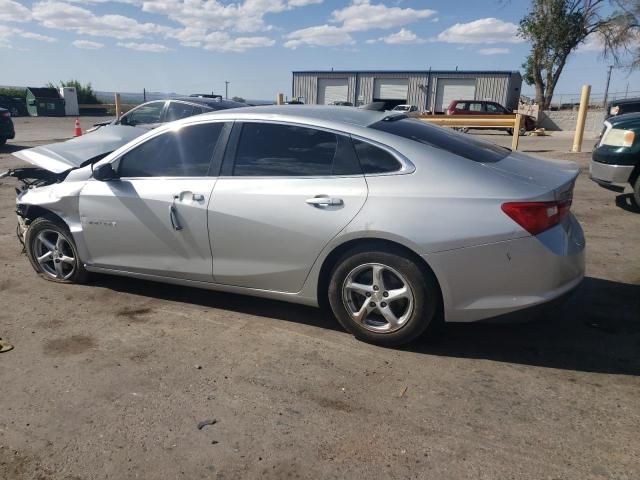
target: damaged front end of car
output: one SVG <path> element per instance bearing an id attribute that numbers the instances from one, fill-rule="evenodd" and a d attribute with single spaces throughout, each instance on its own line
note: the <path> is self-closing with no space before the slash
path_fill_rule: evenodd
<path id="1" fill-rule="evenodd" d="M 78 209 L 78 194 L 91 175 L 91 165 L 148 131 L 133 127 L 109 126 L 87 135 L 64 142 L 40 146 L 15 152 L 12 155 L 35 166 L 15 168 L 0 174 L 0 178 L 13 177 L 21 183 L 16 188 L 16 213 L 18 218 L 17 235 L 23 246 L 30 223 L 36 219 L 43 216 L 56 217 L 69 228 L 72 234 L 81 231 L 81 226 Z"/>

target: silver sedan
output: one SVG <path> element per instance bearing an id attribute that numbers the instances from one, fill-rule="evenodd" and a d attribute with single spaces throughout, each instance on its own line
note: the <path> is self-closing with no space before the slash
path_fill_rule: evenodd
<path id="1" fill-rule="evenodd" d="M 39 166 L 10 174 L 21 178 L 26 185 L 17 196 L 19 231 L 33 268 L 46 279 L 58 282 L 85 282 L 90 271 L 272 298 L 310 305 L 329 305 L 339 322 L 359 339 L 383 345 L 397 345 L 411 341 L 437 322 L 469 322 L 495 317 L 546 303 L 572 290 L 583 279 L 585 242 L 580 225 L 569 210 L 578 169 L 573 163 L 536 159 L 393 112 L 384 113 L 337 107 L 287 106 L 234 109 L 188 118 L 150 131 L 105 156 L 86 151 L 84 156 L 64 154 L 64 143 L 53 153 L 23 151 L 21 157 Z"/>

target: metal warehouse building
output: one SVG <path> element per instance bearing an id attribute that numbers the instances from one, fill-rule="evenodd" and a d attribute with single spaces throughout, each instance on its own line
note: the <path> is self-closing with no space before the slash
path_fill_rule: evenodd
<path id="1" fill-rule="evenodd" d="M 298 97 L 308 104 L 333 104 L 337 102 L 348 102 L 354 105 L 361 105 L 375 101 L 390 101 L 396 104 L 409 104 L 417 106 L 420 111 L 444 112 L 453 99 L 470 99 L 495 101 L 510 109 L 517 109 L 522 80 L 521 73 L 510 71 L 430 71 L 293 71 L 292 97 Z"/>

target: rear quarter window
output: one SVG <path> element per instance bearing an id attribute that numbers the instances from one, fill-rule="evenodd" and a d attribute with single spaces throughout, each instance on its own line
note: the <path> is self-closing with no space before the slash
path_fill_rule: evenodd
<path id="1" fill-rule="evenodd" d="M 374 123 L 369 128 L 385 132 L 455 154 L 464 158 L 481 163 L 491 163 L 499 161 L 510 155 L 511 150 L 473 137 L 470 135 L 458 133 L 445 128 L 438 127 L 416 119 L 405 118 L 397 120 L 385 120 Z"/>

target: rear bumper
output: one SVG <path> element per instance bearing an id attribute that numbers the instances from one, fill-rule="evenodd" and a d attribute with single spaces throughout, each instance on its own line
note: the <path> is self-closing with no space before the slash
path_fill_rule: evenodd
<path id="1" fill-rule="evenodd" d="M 584 277 L 585 265 L 585 244 L 583 232 L 577 220 L 572 215 L 561 224 L 535 237 L 528 237 L 427 255 L 423 256 L 433 270 L 441 286 L 444 304 L 446 322 L 468 322 L 490 319 L 544 304 L 563 296 L 578 286 Z"/>
<path id="2" fill-rule="evenodd" d="M 598 162 L 592 160 L 590 164 L 590 178 L 594 181 L 605 186 L 611 184 L 627 184 L 634 169 L 634 165 L 624 165 L 606 164 Z"/>

